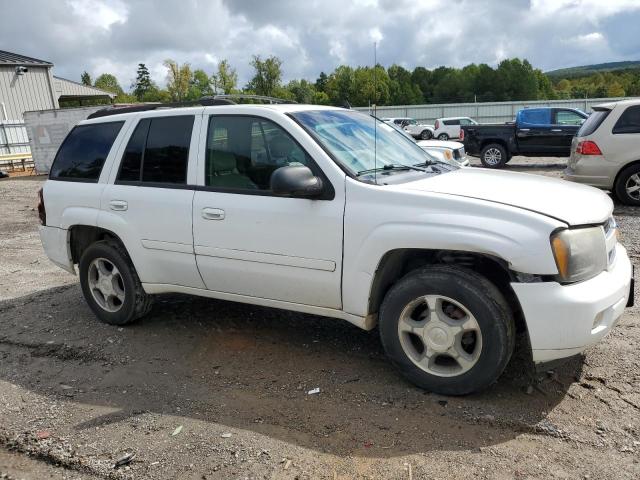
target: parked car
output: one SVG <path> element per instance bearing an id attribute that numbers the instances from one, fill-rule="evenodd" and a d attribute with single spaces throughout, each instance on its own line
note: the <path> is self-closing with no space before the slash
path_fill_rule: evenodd
<path id="1" fill-rule="evenodd" d="M 575 355 L 603 338 L 616 325 L 631 297 L 632 268 L 624 247 L 618 243 L 611 198 L 594 188 L 525 174 L 465 168 L 429 161 L 423 150 L 380 121 L 357 111 L 322 106 L 254 104 L 167 108 L 118 114 L 109 110 L 74 127 L 60 147 L 39 197 L 40 236 L 47 256 L 66 271 L 79 273 L 81 288 L 88 305 L 101 321 L 122 326 L 150 313 L 154 294 L 176 292 L 298 311 L 346 320 L 363 329 L 378 327 L 385 351 L 403 375 L 417 385 L 440 394 L 465 394 L 485 388 L 499 378 L 514 351 L 517 334 L 528 336 L 532 360 L 537 366 Z"/>
<path id="2" fill-rule="evenodd" d="M 447 118 L 440 118 L 435 120 L 434 127 L 434 137 L 441 141 L 445 141 L 451 139 L 460 139 L 461 126 L 472 125 L 479 125 L 476 121 L 468 117 L 451 117 Z"/>
<path id="3" fill-rule="evenodd" d="M 1 169 L 0 172 L 0 178 L 4 178 L 9 177 L 9 175 L 3 171 Z"/>
<path id="4" fill-rule="evenodd" d="M 541 156 L 556 157 L 569 157 L 572 139 L 588 115 L 580 110 L 559 108 L 532 108 L 521 110 L 517 113 L 515 123 L 500 125 L 475 125 L 461 126 L 466 153 L 473 156 L 479 156 L 484 166 L 490 168 L 501 168 L 515 155 L 521 155 L 533 157 Z"/>
<path id="5" fill-rule="evenodd" d="M 591 116 L 587 119 L 573 139 L 567 168 L 564 173 L 566 179 L 575 182 L 584 183 L 612 191 L 622 203 L 640 206 L 640 100 L 634 99 L 596 106 Z"/>
<path id="6" fill-rule="evenodd" d="M 384 118 L 381 120 L 390 123 L 394 123 L 402 128 L 414 138 L 424 140 L 428 140 L 434 137 L 434 126 L 420 123 L 414 119 L 406 117 L 396 117 L 392 118 Z"/>
<path id="7" fill-rule="evenodd" d="M 433 140 L 417 141 L 418 146 L 434 157 L 446 163 L 453 163 L 460 166 L 469 166 L 470 162 L 465 153 L 463 144 L 459 142 Z"/>

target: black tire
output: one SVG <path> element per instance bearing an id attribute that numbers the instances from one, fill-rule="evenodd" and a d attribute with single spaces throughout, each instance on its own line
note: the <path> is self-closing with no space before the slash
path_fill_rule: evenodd
<path id="1" fill-rule="evenodd" d="M 503 145 L 495 143 L 493 144 L 489 144 L 484 147 L 481 152 L 480 157 L 483 166 L 495 169 L 504 167 L 509 160 L 509 155 Z"/>
<path id="2" fill-rule="evenodd" d="M 444 133 L 442 133 L 438 135 L 437 139 L 441 141 L 448 141 L 449 139 L 449 138 L 448 134 Z"/>
<path id="3" fill-rule="evenodd" d="M 133 265 L 124 247 L 117 241 L 108 239 L 96 242 L 92 244 L 83 252 L 79 264 L 80 283 L 85 299 L 94 313 L 102 322 L 113 325 L 126 325 L 144 316 L 150 311 L 152 303 L 152 297 L 145 292 Z M 111 312 L 102 307 L 94 297 L 89 284 L 89 269 L 92 262 L 97 259 L 105 259 L 112 263 L 118 270 L 121 278 L 124 292 L 124 298 L 117 311 Z"/>
<path id="4" fill-rule="evenodd" d="M 430 140 L 433 136 L 432 132 L 430 130 L 426 129 L 422 131 L 420 135 L 421 140 Z"/>
<path id="5" fill-rule="evenodd" d="M 624 169 L 619 173 L 614 186 L 614 192 L 617 198 L 624 204 L 634 206 L 640 206 L 640 190 L 636 190 L 632 192 L 628 192 L 628 188 L 633 188 L 640 185 L 640 164 L 635 164 Z"/>
<path id="6" fill-rule="evenodd" d="M 515 326 L 512 312 L 503 296 L 496 286 L 484 277 L 470 270 L 451 266 L 431 266 L 409 273 L 395 284 L 386 295 L 380 309 L 379 326 L 382 344 L 391 361 L 410 382 L 428 391 L 446 395 L 464 395 L 485 389 L 495 382 L 503 372 L 513 353 L 515 342 Z M 442 295 L 464 305 L 475 318 L 481 333 L 481 347 L 475 364 L 467 371 L 461 374 L 447 377 L 430 373 L 417 366 L 403 349 L 399 331 L 400 316 L 405 307 L 415 300 L 426 295 Z"/>

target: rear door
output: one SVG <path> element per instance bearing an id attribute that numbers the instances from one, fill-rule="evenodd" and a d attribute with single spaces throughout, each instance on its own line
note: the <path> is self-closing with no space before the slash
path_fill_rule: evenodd
<path id="1" fill-rule="evenodd" d="M 569 157 L 572 140 L 585 120 L 586 116 L 581 115 L 574 110 L 568 109 L 553 109 L 553 117 L 551 131 L 553 135 L 555 148 L 557 154 Z"/>
<path id="2" fill-rule="evenodd" d="M 311 140 L 300 134 L 296 137 L 276 120 L 254 115 L 234 115 L 214 114 L 203 118 L 200 145 L 199 187 L 194 199 L 193 220 L 194 244 L 198 267 L 207 288 L 213 291 L 337 309 L 341 307 L 341 286 L 344 185 L 332 185 L 303 145 Z M 279 197 L 272 193 L 269 185 L 271 174 L 280 166 L 304 164 L 324 180 L 325 196 L 319 199 Z"/>
<path id="3" fill-rule="evenodd" d="M 102 196 L 99 226 L 113 231 L 121 237 L 128 250 L 142 283 L 171 284 L 190 287 L 205 288 L 197 270 L 193 248 L 192 227 L 192 205 L 196 172 L 197 138 L 201 116 L 178 111 L 142 118 L 132 127 L 133 131 L 128 141 L 122 147 L 118 161 L 111 174 L 112 181 L 105 189 Z"/>

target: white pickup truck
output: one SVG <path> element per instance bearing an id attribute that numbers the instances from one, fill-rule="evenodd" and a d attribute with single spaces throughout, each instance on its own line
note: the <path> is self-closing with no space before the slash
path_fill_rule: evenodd
<path id="1" fill-rule="evenodd" d="M 378 326 L 383 346 L 392 361 L 413 384 L 441 394 L 467 394 L 484 388 L 496 381 L 511 358 L 517 334 L 528 337 L 533 362 L 540 364 L 575 355 L 606 336 L 632 301 L 632 268 L 624 247 L 619 243 L 610 198 L 594 188 L 531 175 L 466 168 L 435 162 L 414 143 L 388 125 L 362 113 L 337 108 L 303 105 L 219 105 L 184 108 L 167 108 L 99 116 L 79 123 L 61 145 L 40 196 L 40 235 L 48 258 L 72 274 L 78 268 L 83 295 L 96 316 L 104 322 L 121 326 L 149 313 L 153 294 L 177 292 L 316 314 L 346 320 L 366 330 Z"/>

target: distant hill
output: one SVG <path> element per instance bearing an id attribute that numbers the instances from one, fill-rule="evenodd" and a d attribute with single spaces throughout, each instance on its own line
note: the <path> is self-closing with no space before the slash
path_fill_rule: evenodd
<path id="1" fill-rule="evenodd" d="M 573 78 L 591 75 L 590 74 L 632 69 L 640 69 L 640 61 L 622 61 L 620 62 L 613 62 L 567 68 L 554 70 L 545 72 L 547 76 L 554 78 Z"/>

